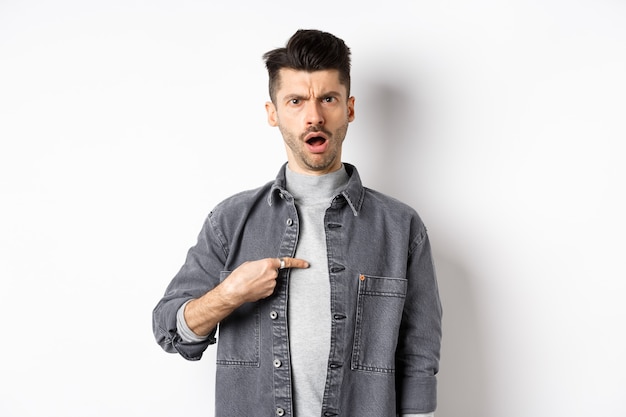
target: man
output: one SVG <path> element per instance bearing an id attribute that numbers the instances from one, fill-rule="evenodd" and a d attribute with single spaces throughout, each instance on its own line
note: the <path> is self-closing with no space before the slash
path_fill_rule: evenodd
<path id="1" fill-rule="evenodd" d="M 196 245 L 189 250 L 185 264 L 174 278 L 153 313 L 153 330 L 158 343 L 168 352 L 179 352 L 185 359 L 198 360 L 208 345 L 215 343 L 219 327 L 216 378 L 216 417 L 294 416 L 299 417 L 339 416 L 356 417 L 431 416 L 436 407 L 436 374 L 438 370 L 441 333 L 441 307 L 426 229 L 414 210 L 400 202 L 362 186 L 356 168 L 341 161 L 342 144 L 349 124 L 354 118 L 354 97 L 350 97 L 350 51 L 343 41 L 330 34 L 314 30 L 298 30 L 284 47 L 265 53 L 271 102 L 265 103 L 269 124 L 279 128 L 284 140 L 288 160 L 275 180 L 258 189 L 239 193 L 221 203 L 208 215 Z"/>

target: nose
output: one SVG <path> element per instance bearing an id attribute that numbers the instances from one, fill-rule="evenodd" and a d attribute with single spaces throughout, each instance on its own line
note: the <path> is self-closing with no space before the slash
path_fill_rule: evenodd
<path id="1" fill-rule="evenodd" d="M 321 107 L 321 103 L 312 100 L 311 102 L 307 103 L 306 113 L 305 118 L 306 116 L 306 122 L 307 126 L 318 125 L 324 125 L 324 119 L 323 112 Z"/>

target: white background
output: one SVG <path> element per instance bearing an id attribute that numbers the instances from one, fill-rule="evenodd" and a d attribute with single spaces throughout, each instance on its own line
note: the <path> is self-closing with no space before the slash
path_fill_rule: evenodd
<path id="1" fill-rule="evenodd" d="M 235 1 L 22 1 L 0 0 L 0 320 L 2 324 L 0 416 L 130 416 L 213 415 L 214 348 L 198 363 L 164 353 L 153 340 L 150 313 L 196 238 L 207 211 L 230 194 L 271 181 L 285 158 L 280 133 L 265 123 L 266 77 L 261 54 L 281 46 L 297 28 L 321 28 L 344 38 L 353 51 L 353 91 L 357 111 L 344 148 L 344 160 L 357 165 L 366 184 L 414 205 L 427 225 L 433 242 L 445 312 L 438 417 L 626 416 L 625 253 L 626 3 L 618 0 L 416 1 L 353 2 Z"/>

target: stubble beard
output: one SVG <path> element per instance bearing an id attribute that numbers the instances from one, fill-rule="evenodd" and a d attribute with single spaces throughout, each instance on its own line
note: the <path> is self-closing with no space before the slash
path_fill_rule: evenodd
<path id="1" fill-rule="evenodd" d="M 348 126 L 348 120 L 347 122 L 335 131 L 331 132 L 323 128 L 317 127 L 310 128 L 298 137 L 296 134 L 285 129 L 279 124 L 279 129 L 283 137 L 285 142 L 298 162 L 311 171 L 324 171 L 330 168 L 336 161 L 340 154 L 341 148 L 347 132 Z M 310 154 L 306 151 L 304 137 L 312 132 L 323 132 L 327 137 L 329 142 L 327 151 L 323 154 Z"/>

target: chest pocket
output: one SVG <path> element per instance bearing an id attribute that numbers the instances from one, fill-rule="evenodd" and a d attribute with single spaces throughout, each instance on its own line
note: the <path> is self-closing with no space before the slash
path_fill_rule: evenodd
<path id="1" fill-rule="evenodd" d="M 219 324 L 217 359 L 216 363 L 219 365 L 242 366 L 259 366 L 260 338 L 260 313 L 257 303 L 247 303 L 238 308 Z M 221 272 L 221 280 L 225 279 L 230 273 L 230 270 Z"/>
<path id="2" fill-rule="evenodd" d="M 352 369 L 374 372 L 395 372 L 395 354 L 405 298 L 407 290 L 407 279 L 392 278 L 371 276 L 362 274 L 359 279 L 355 332 L 351 363 Z"/>

